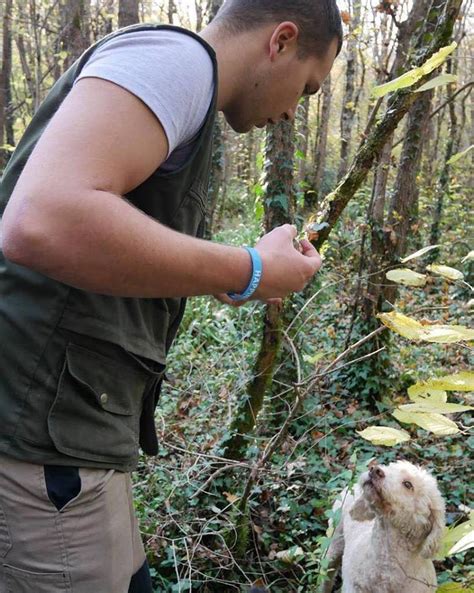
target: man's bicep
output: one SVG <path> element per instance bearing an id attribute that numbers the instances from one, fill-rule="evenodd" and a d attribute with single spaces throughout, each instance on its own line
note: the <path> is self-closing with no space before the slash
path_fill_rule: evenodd
<path id="1" fill-rule="evenodd" d="M 142 101 L 123 88 L 110 82 L 94 78 L 87 78 L 79 81 L 73 88 L 45 130 L 26 166 L 20 181 L 30 195 L 34 188 L 70 192 L 80 189 L 98 189 L 123 195 L 139 185 L 149 177 L 166 158 L 168 147 L 166 135 L 158 119 Z"/>

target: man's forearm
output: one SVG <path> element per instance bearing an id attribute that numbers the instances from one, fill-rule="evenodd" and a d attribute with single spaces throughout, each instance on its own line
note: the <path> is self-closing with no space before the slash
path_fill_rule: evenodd
<path id="1" fill-rule="evenodd" d="M 158 297 L 189 296 L 243 291 L 251 276 L 251 263 L 249 255 L 244 249 L 221 245 L 183 235 L 164 226 L 147 216 L 120 197 L 108 192 L 90 190 L 62 201 L 54 200 L 54 212 L 45 207 L 41 213 L 32 207 L 13 208 L 5 213 L 4 224 L 3 250 L 7 258 L 65 283 L 91 292 L 129 297 Z"/>

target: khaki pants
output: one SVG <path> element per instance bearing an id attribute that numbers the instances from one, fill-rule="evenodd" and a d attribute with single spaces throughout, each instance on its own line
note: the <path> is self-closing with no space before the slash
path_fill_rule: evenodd
<path id="1" fill-rule="evenodd" d="M 81 468 L 77 470 L 67 468 L 77 472 L 77 488 L 71 500 L 55 499 L 54 487 L 45 478 L 46 466 L 27 463 L 0 456 L 0 593 L 128 593 L 132 576 L 144 565 L 145 556 L 133 508 L 130 475 L 113 470 Z"/>

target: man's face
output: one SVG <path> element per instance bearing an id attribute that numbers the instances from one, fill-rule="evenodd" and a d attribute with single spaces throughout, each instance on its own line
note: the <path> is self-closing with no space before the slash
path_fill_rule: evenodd
<path id="1" fill-rule="evenodd" d="M 334 39 L 324 57 L 310 56 L 304 59 L 299 59 L 295 47 L 290 48 L 284 47 L 277 52 L 273 59 L 265 61 L 249 73 L 248 83 L 244 85 L 239 96 L 224 114 L 230 126 L 237 132 L 247 132 L 255 126 L 261 128 L 267 125 L 276 123 L 282 119 L 293 119 L 298 103 L 303 95 L 316 93 L 329 73 L 335 60 L 338 40 Z"/>

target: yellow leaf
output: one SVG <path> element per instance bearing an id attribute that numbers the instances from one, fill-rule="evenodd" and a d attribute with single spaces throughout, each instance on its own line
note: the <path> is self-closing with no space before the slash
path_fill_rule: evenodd
<path id="1" fill-rule="evenodd" d="M 413 259 L 417 258 L 434 249 L 441 247 L 441 243 L 436 245 L 428 246 L 417 251 L 401 260 L 401 263 L 405 263 Z"/>
<path id="2" fill-rule="evenodd" d="M 230 504 L 233 504 L 238 501 L 240 497 L 236 495 L 226 492 L 224 492 L 224 495 L 227 500 Z"/>
<path id="3" fill-rule="evenodd" d="M 473 144 L 463 151 L 458 153 L 457 153 L 450 158 L 446 163 L 450 165 L 455 163 L 470 152 L 474 147 L 474 144 Z"/>
<path id="4" fill-rule="evenodd" d="M 408 393 L 410 400 L 415 402 L 422 401 L 429 401 L 435 403 L 445 403 L 447 400 L 447 395 L 446 391 L 439 389 L 434 389 L 428 386 L 428 384 L 423 382 L 420 382 L 408 388 Z"/>
<path id="5" fill-rule="evenodd" d="M 458 76 L 451 74 L 442 74 L 432 79 L 413 92 L 423 92 L 427 90 L 433 89 L 443 85 L 451 84 L 458 81 Z"/>
<path id="6" fill-rule="evenodd" d="M 440 586 L 436 591 L 436 593 L 474 593 L 474 589 L 470 588 L 464 588 L 461 584 L 453 582 L 448 582 Z"/>
<path id="7" fill-rule="evenodd" d="M 471 251 L 463 258 L 461 263 L 465 263 L 465 262 L 474 260 L 474 251 Z"/>
<path id="8" fill-rule="evenodd" d="M 474 340 L 474 331 L 463 326 L 455 325 L 423 325 L 417 321 L 402 314 L 396 311 L 388 313 L 382 313 L 377 315 L 383 324 L 402 336 L 412 340 L 440 343 L 456 343 L 464 341 Z"/>
<path id="9" fill-rule="evenodd" d="M 470 371 L 462 371 L 451 375 L 446 375 L 438 378 L 434 378 L 424 382 L 422 381 L 417 383 L 409 388 L 408 391 L 410 398 L 419 394 L 428 392 L 444 390 L 449 391 L 474 391 L 474 372 Z"/>
<path id="10" fill-rule="evenodd" d="M 453 281 L 460 280 L 464 279 L 464 274 L 460 271 L 454 268 L 447 266 L 443 265 L 439 265 L 433 264 L 435 265 L 429 265 L 426 269 L 436 274 Z"/>
<path id="11" fill-rule="evenodd" d="M 373 427 L 369 427 L 362 431 L 356 431 L 361 437 L 377 445 L 393 446 L 410 440 L 410 435 L 405 431 L 388 427 L 380 426 Z"/>
<path id="12" fill-rule="evenodd" d="M 388 313 L 382 313 L 377 315 L 383 324 L 393 331 L 409 339 L 418 340 L 422 339 L 421 337 L 424 327 L 419 322 L 400 313 L 395 311 Z"/>
<path id="13" fill-rule="evenodd" d="M 294 546 L 287 550 L 276 553 L 276 558 L 287 564 L 296 564 L 304 558 L 305 556 L 303 549 L 299 546 Z"/>
<path id="14" fill-rule="evenodd" d="M 375 87 L 372 92 L 372 97 L 377 98 L 382 97 L 390 92 L 409 87 L 413 85 L 424 76 L 429 74 L 444 62 L 449 54 L 452 53 L 457 46 L 457 42 L 454 42 L 450 45 L 442 48 L 428 59 L 422 66 L 409 71 L 397 78 L 382 85 Z"/>
<path id="15" fill-rule="evenodd" d="M 428 431 L 439 436 L 448 436 L 460 432 L 458 427 L 454 422 L 440 414 L 432 413 L 407 412 L 398 408 L 391 414 L 400 422 L 408 424 L 415 424 Z"/>
<path id="16" fill-rule="evenodd" d="M 434 402 L 426 399 L 425 401 L 411 404 L 406 404 L 399 406 L 399 409 L 408 412 L 422 412 L 444 414 L 458 413 L 473 410 L 473 407 L 454 403 Z"/>
<path id="17" fill-rule="evenodd" d="M 426 283 L 426 275 L 420 274 L 416 272 L 406 268 L 401 268 L 393 270 L 386 273 L 386 277 L 393 282 L 407 286 L 423 287 Z"/>

